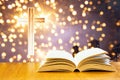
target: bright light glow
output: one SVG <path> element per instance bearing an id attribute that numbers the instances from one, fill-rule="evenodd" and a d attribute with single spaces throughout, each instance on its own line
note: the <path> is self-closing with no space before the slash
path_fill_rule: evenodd
<path id="1" fill-rule="evenodd" d="M 77 12 L 75 11 L 72 12 L 73 15 L 77 15 Z"/>
<path id="2" fill-rule="evenodd" d="M 86 13 L 84 11 L 82 14 L 83 17 L 86 17 Z"/>
<path id="3" fill-rule="evenodd" d="M 82 4 L 81 3 L 80 8 L 84 8 L 84 4 Z"/>
<path id="4" fill-rule="evenodd" d="M 62 7 L 61 9 L 60 7 L 59 12 L 62 13 L 63 11 Z"/>
<path id="5" fill-rule="evenodd" d="M 2 52 L 1 55 L 2 59 L 6 59 L 5 58 L 7 54 L 4 52 Z"/>
<path id="6" fill-rule="evenodd" d="M 67 18 L 68 21 L 71 21 L 72 19 L 69 15 Z"/>
<path id="7" fill-rule="evenodd" d="M 17 61 L 20 61 L 22 58 L 21 54 L 18 54 L 17 57 Z"/>
<path id="8" fill-rule="evenodd" d="M 34 8 L 34 18 L 32 18 L 34 23 L 34 30 L 32 31 L 35 35 L 34 40 L 35 38 L 34 50 L 35 52 L 34 57 L 28 56 L 30 62 L 31 61 L 35 61 L 37 62 L 42 60 L 48 50 L 51 49 L 57 49 L 66 50 L 66 49 L 70 52 L 73 45 L 79 45 L 79 50 L 87 49 L 92 44 L 88 43 L 92 40 L 96 39 L 102 42 L 103 42 L 107 39 L 114 40 L 102 45 L 105 47 L 107 43 L 110 46 L 107 46 L 110 51 L 115 45 L 119 43 L 119 40 L 116 40 L 112 39 L 111 35 L 120 36 L 117 33 L 116 27 L 119 29 L 120 25 L 119 15 L 117 15 L 117 8 L 119 3 L 118 0 L 114 0 L 114 1 L 110 0 L 106 0 L 102 2 L 101 0 L 97 0 L 96 2 L 92 0 L 76 0 L 74 3 L 74 0 L 72 1 L 64 0 L 42 0 L 44 1 L 38 0 L 14 0 L 16 1 L 10 0 L 12 1 L 6 0 L 1 0 L 0 3 L 1 7 L 0 16 L 0 36 L 1 36 L 0 40 L 0 44 L 1 50 L 3 50 L 1 53 L 1 58 L 0 60 L 6 60 L 10 62 L 19 61 L 25 62 L 25 64 L 28 60 L 24 59 L 28 51 L 27 48 L 28 43 L 27 39 L 28 25 L 28 18 L 29 18 L 28 14 L 28 10 L 29 6 L 35 7 Z M 45 23 L 42 23 L 38 21 L 37 22 L 38 18 L 45 18 Z M 111 31 L 111 34 L 107 34 L 109 33 L 108 31 Z M 111 27 L 113 27 L 113 31 L 112 32 Z M 114 17 L 114 15 L 118 16 L 119 17 Z M 108 33 L 106 33 L 106 29 L 107 31 Z M 9 47 L 8 49 L 8 45 L 9 43 Z"/>
<path id="9" fill-rule="evenodd" d="M 63 43 L 62 39 L 58 39 L 58 44 L 62 44 Z"/>

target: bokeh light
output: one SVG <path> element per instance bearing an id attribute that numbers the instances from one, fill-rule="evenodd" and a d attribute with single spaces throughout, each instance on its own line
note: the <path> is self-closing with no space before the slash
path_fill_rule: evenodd
<path id="1" fill-rule="evenodd" d="M 72 0 L 68 2 L 68 0 L 16 0 L 10 0 L 12 1 L 6 0 L 1 0 L 0 3 L 0 62 L 4 61 L 7 62 L 23 62 L 25 63 L 29 61 L 33 62 L 37 62 L 43 60 L 47 52 L 52 49 L 56 49 L 65 50 L 72 53 L 72 46 L 77 45 L 79 46 L 79 50 L 87 49 L 92 44 L 88 43 L 92 40 L 96 39 L 100 41 L 100 47 L 105 50 L 110 51 L 116 44 L 120 43 L 120 0 Z M 35 50 L 34 57 L 30 58 L 27 54 L 28 40 L 27 42 L 28 24 L 28 8 L 30 7 L 34 7 L 34 17 L 37 18 L 45 18 L 45 23 L 41 23 L 37 22 L 34 25 L 35 31 L 34 29 L 35 39 Z"/>

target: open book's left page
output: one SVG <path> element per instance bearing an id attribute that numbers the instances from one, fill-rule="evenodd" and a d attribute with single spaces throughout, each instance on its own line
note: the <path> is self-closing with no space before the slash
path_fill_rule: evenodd
<path id="1" fill-rule="evenodd" d="M 46 58 L 60 58 L 67 59 L 71 61 L 75 61 L 74 60 L 72 56 L 69 52 L 62 50 L 51 50 L 51 52 L 50 50 L 46 56 Z"/>
<path id="2" fill-rule="evenodd" d="M 46 60 L 41 64 L 43 65 L 40 65 L 40 67 L 39 71 L 74 71 L 75 67 L 76 67 L 74 63 L 74 59 L 71 54 L 63 50 L 51 50 L 53 51 L 49 51 L 46 56 Z"/>

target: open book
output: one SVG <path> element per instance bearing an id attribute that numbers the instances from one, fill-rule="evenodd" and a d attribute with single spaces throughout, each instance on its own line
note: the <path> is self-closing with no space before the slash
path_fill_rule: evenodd
<path id="1" fill-rule="evenodd" d="M 39 70 L 37 71 L 72 71 L 72 72 L 76 71 L 76 70 L 81 72 L 82 71 L 96 70 L 109 71 L 115 71 L 115 67 L 114 69 L 110 63 L 110 57 L 106 55 L 107 52 L 102 49 L 98 48 L 89 48 L 91 49 L 84 50 L 76 54 L 76 55 L 73 59 L 73 56 L 69 53 L 65 51 L 57 50 L 53 50 L 47 53 L 49 54 L 46 55 L 46 59 L 45 62 L 41 64 Z"/>

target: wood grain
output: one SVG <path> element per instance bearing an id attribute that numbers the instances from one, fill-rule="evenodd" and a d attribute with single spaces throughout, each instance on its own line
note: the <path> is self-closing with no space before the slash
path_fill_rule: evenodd
<path id="1" fill-rule="evenodd" d="M 120 80 L 120 62 L 113 62 L 115 63 L 111 63 L 116 67 L 117 71 L 118 72 L 37 72 L 37 71 L 39 67 L 39 63 L 0 63 L 0 80 Z"/>

